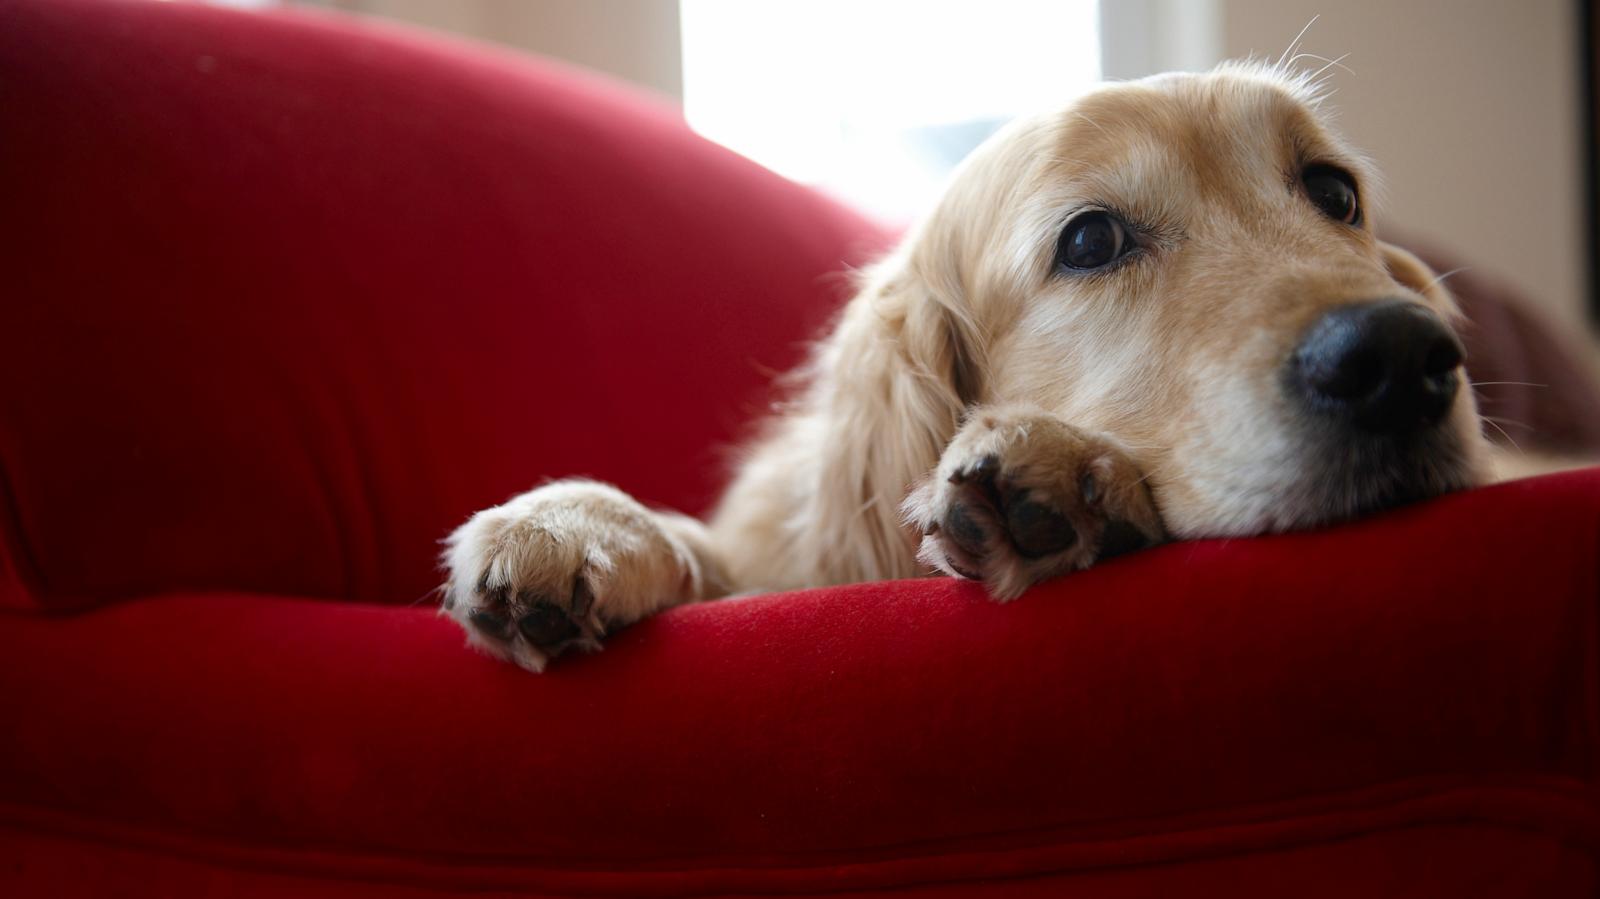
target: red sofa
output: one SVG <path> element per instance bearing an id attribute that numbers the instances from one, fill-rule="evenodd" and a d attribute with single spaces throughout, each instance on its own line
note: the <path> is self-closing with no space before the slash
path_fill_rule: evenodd
<path id="1" fill-rule="evenodd" d="M 558 67 L 318 15 L 250 15 L 170 3 L 0 0 L 0 386 L 0 892 L 7 896 L 856 893 L 1113 896 L 1593 896 L 1599 884 L 1600 473 L 1583 472 L 1460 494 L 1324 533 L 1165 546 L 1047 585 L 1004 608 L 950 579 L 860 585 L 681 608 L 618 634 L 601 655 L 565 660 L 538 678 L 466 651 L 458 629 L 433 613 L 436 540 L 471 513 L 550 475 L 588 473 L 656 502 L 698 511 L 715 496 L 721 455 L 846 291 L 836 272 L 885 245 L 885 233 L 854 215 L 690 135 L 666 107 Z"/>

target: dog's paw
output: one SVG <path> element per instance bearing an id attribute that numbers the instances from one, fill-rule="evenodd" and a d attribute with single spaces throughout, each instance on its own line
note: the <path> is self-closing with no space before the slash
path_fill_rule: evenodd
<path id="1" fill-rule="evenodd" d="M 547 485 L 477 514 L 448 537 L 445 558 L 448 574 L 441 611 L 464 627 L 471 643 L 490 654 L 536 672 L 567 650 L 597 651 L 605 634 L 661 609 L 700 597 L 700 575 L 694 556 L 654 513 L 612 486 L 586 481 L 563 481 Z"/>
<path id="2" fill-rule="evenodd" d="M 936 471 L 909 496 L 904 507 L 908 522 L 923 535 L 918 557 L 926 564 L 955 576 L 982 581 L 995 600 L 1008 601 L 1041 580 L 1164 540 L 1164 528 L 1142 475 L 1126 452 L 1110 438 L 1082 431 L 1046 414 L 979 413 L 962 429 L 947 448 Z"/>

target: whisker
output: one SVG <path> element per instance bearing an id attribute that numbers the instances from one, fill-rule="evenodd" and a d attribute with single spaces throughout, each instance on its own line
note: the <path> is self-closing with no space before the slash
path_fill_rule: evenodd
<path id="1" fill-rule="evenodd" d="M 1309 81 L 1313 83 L 1331 68 L 1337 66 L 1344 69 L 1348 72 L 1352 71 L 1349 68 L 1341 65 L 1342 61 L 1347 58 L 1350 54 L 1346 53 L 1335 59 L 1330 61 L 1325 65 L 1310 76 Z"/>
<path id="2" fill-rule="evenodd" d="M 1320 55 L 1306 52 L 1301 52 L 1292 57 L 1288 62 L 1288 66 L 1293 66 L 1297 61 L 1303 58 L 1309 58 L 1326 64 L 1323 69 L 1319 70 L 1318 74 L 1330 67 L 1336 66 L 1349 74 L 1354 75 L 1354 71 L 1347 66 L 1342 65 L 1342 60 L 1348 57 L 1348 53 L 1336 59 L 1331 60 Z M 1312 75 L 1313 81 L 1316 76 Z"/>
<path id="3" fill-rule="evenodd" d="M 1508 425 L 1526 430 L 1531 432 L 1537 430 L 1533 426 L 1526 423 L 1501 417 L 1482 415 L 1480 417 L 1498 424 Z"/>
<path id="4" fill-rule="evenodd" d="M 1441 284 L 1448 278 L 1456 274 L 1469 270 L 1472 266 L 1461 266 L 1435 276 L 1422 290 L 1421 293 L 1425 293 L 1434 286 Z"/>
<path id="5" fill-rule="evenodd" d="M 1507 431 L 1492 419 L 1485 417 L 1484 421 L 1493 427 L 1513 446 L 1519 453 L 1522 452 L 1520 447 Z"/>
<path id="6" fill-rule="evenodd" d="M 1314 15 L 1299 32 L 1280 56 L 1274 66 L 1276 68 L 1282 68 L 1289 57 L 1297 48 L 1301 40 L 1309 30 L 1319 19 L 1321 15 Z"/>
<path id="7" fill-rule="evenodd" d="M 1471 383 L 1473 387 L 1506 385 L 1542 388 L 1548 388 L 1549 384 L 1543 384 L 1530 382 L 1510 381 L 1475 381 Z"/>

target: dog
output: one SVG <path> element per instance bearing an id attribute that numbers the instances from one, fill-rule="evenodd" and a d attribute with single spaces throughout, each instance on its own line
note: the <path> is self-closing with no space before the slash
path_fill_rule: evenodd
<path id="1" fill-rule="evenodd" d="M 745 593 L 944 573 L 981 582 L 996 601 L 1010 601 L 1036 583 L 1166 539 L 1253 535 L 1329 524 L 1482 483 L 1491 477 L 1490 452 L 1464 371 L 1458 310 L 1438 278 L 1411 254 L 1376 238 L 1370 202 L 1377 175 L 1329 126 L 1317 78 L 1278 66 L 1246 63 L 1102 86 L 1060 110 L 1010 123 L 963 162 L 935 210 L 863 278 L 830 333 L 795 377 L 795 393 L 749 446 L 709 521 L 647 508 L 614 487 L 584 480 L 558 480 L 475 515 L 446 539 L 443 612 L 461 624 L 472 646 L 536 672 L 564 651 L 598 649 L 606 633 L 674 605 Z"/>

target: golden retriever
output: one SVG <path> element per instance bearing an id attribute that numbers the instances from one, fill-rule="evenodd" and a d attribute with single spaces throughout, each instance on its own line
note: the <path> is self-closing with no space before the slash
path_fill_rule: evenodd
<path id="1" fill-rule="evenodd" d="M 1062 110 L 1010 124 L 965 161 L 934 211 L 869 273 L 799 377 L 797 394 L 749 449 L 709 522 L 647 508 L 610 485 L 559 480 L 477 514 L 448 538 L 444 609 L 482 650 L 536 672 L 566 649 L 596 649 L 607 632 L 674 605 L 743 593 L 942 573 L 982 581 L 995 600 L 1008 601 L 1036 582 L 1163 539 L 1255 534 L 1320 525 L 1475 484 L 1488 477 L 1488 449 L 1463 371 L 1454 302 L 1417 258 L 1376 238 L 1369 203 L 1376 179 L 1367 162 L 1329 128 L 1314 80 L 1273 66 L 1230 64 L 1204 75 L 1175 74 L 1101 87 Z"/>

